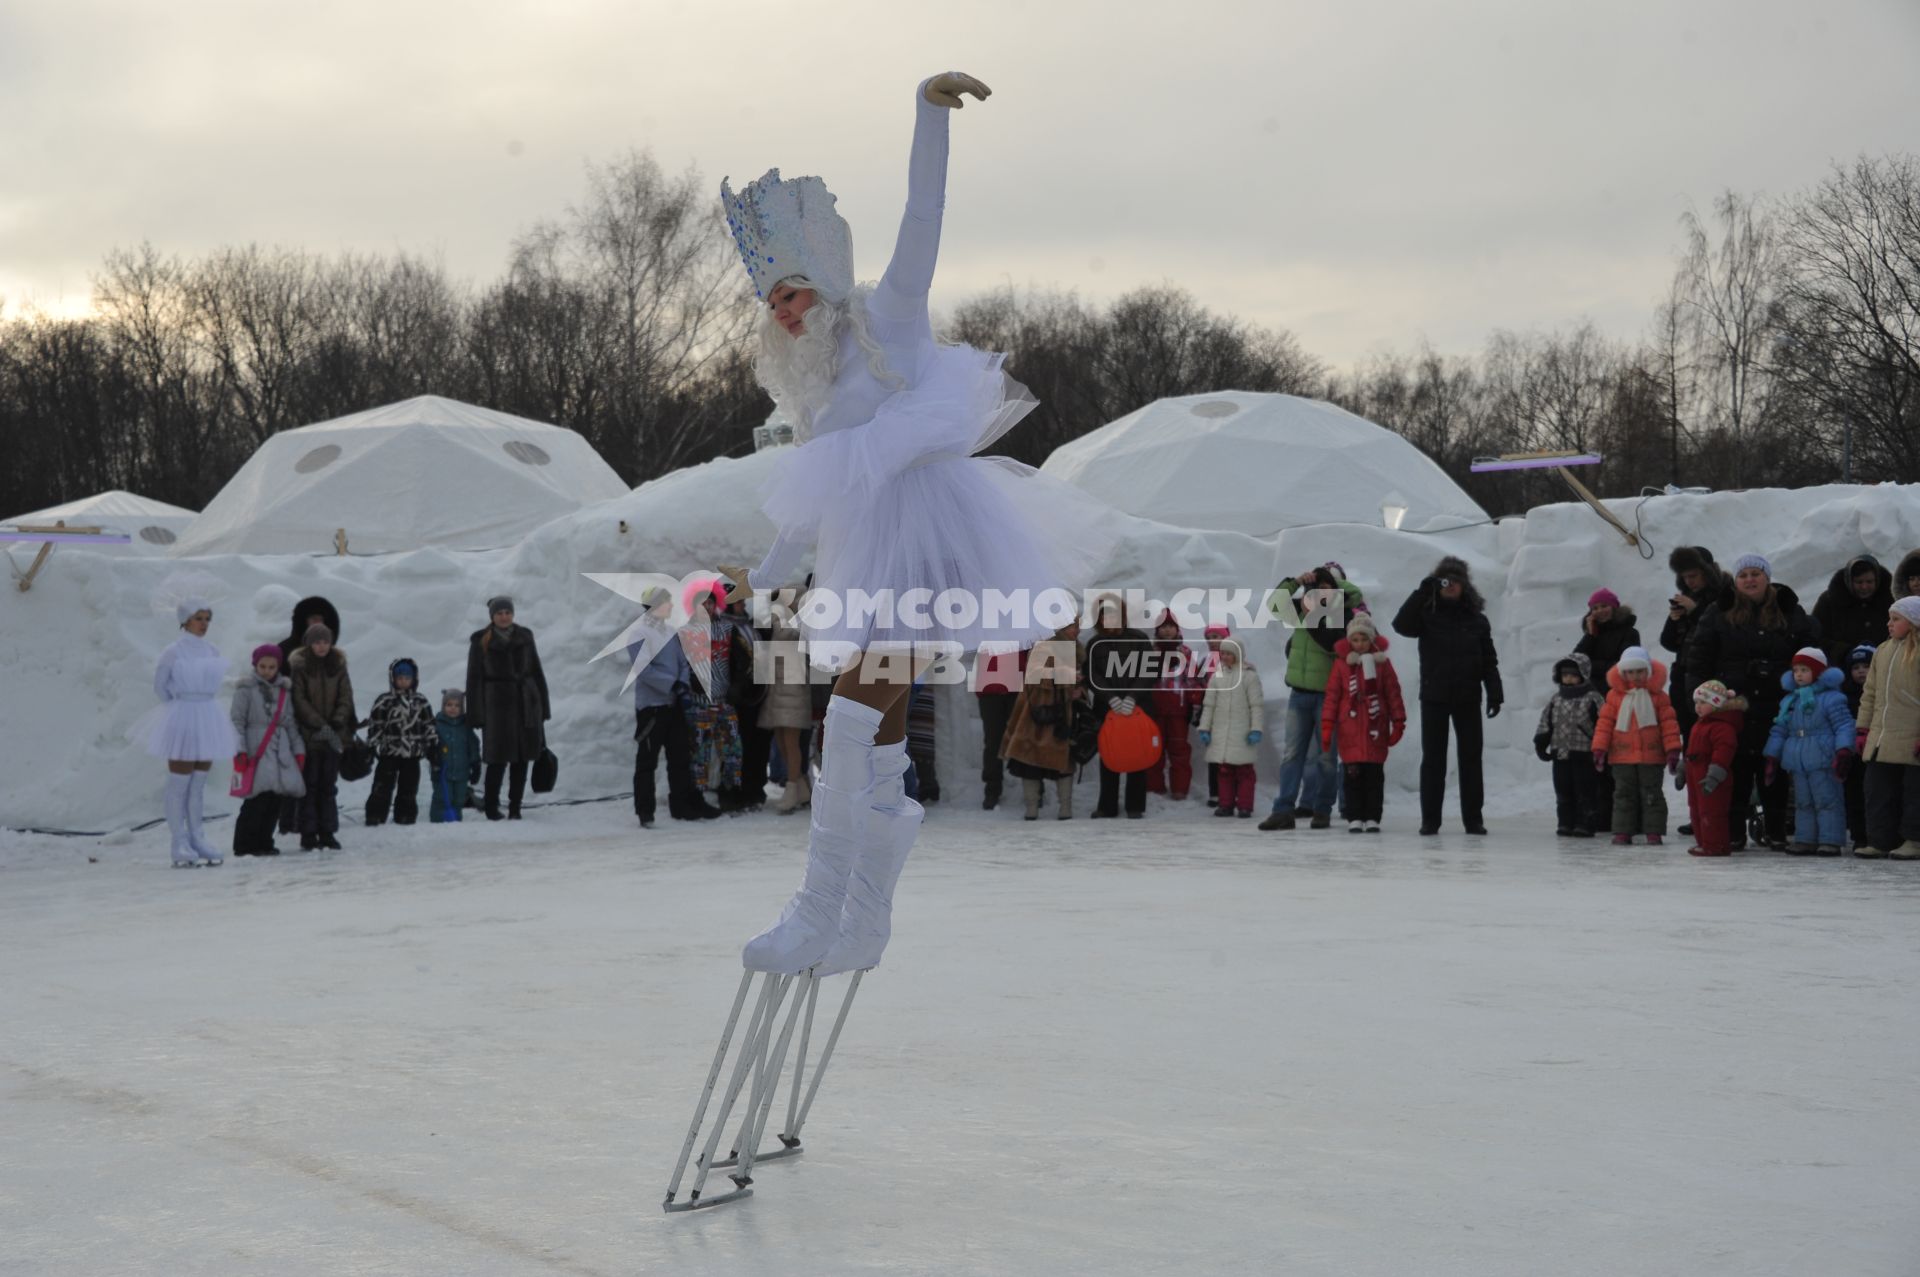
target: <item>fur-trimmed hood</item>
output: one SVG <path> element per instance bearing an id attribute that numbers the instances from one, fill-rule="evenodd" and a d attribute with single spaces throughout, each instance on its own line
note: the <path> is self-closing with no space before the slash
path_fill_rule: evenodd
<path id="1" fill-rule="evenodd" d="M 1651 659 L 1648 679 L 1645 686 L 1648 691 L 1661 691 L 1667 686 L 1668 676 L 1668 666 L 1658 659 Z M 1619 667 L 1616 666 L 1608 672 L 1607 679 L 1608 686 L 1612 689 L 1622 691 L 1628 690 L 1624 681 L 1624 676 Z"/>
<path id="2" fill-rule="evenodd" d="M 1570 666 L 1576 670 L 1580 677 L 1582 689 L 1591 684 L 1592 679 L 1590 658 L 1584 653 L 1574 652 L 1557 660 L 1553 665 L 1551 677 L 1556 688 L 1566 688 L 1559 680 L 1563 670 Z"/>
<path id="3" fill-rule="evenodd" d="M 1920 550 L 1913 550 L 1903 557 L 1894 572 L 1890 587 L 1896 599 L 1905 593 L 1907 581 L 1910 577 L 1920 575 Z"/>
<path id="4" fill-rule="evenodd" d="M 1679 546 L 1669 554 L 1669 568 L 1674 574 L 1676 590 L 1686 592 L 1683 575 L 1686 571 L 1695 570 L 1703 572 L 1707 577 L 1706 585 L 1702 592 L 1708 598 L 1715 597 L 1728 580 L 1728 574 L 1717 564 L 1708 548 L 1701 546 Z"/>

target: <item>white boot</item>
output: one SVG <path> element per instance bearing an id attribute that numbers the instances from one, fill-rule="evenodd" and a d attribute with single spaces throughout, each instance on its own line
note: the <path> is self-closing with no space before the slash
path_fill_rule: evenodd
<path id="1" fill-rule="evenodd" d="M 189 777 L 187 830 L 190 847 L 196 858 L 207 865 L 216 866 L 223 864 L 223 857 L 205 841 L 202 826 L 203 798 L 209 772 L 204 770 L 195 770 Z"/>
<path id="2" fill-rule="evenodd" d="M 166 817 L 171 836 L 171 860 L 174 867 L 197 867 L 198 862 L 189 840 L 189 819 L 188 796 L 191 776 L 170 772 L 167 777 L 164 793 Z"/>
<path id="3" fill-rule="evenodd" d="M 1058 820 L 1071 820 L 1073 816 L 1073 777 L 1070 775 L 1056 778 L 1056 786 L 1058 798 Z"/>
<path id="4" fill-rule="evenodd" d="M 904 795 L 904 776 L 908 763 L 904 740 L 873 750 L 875 783 L 867 816 L 866 836 L 850 878 L 836 942 L 815 972 L 821 977 L 876 966 L 891 935 L 891 907 L 894 890 L 924 818 L 923 806 Z"/>
<path id="5" fill-rule="evenodd" d="M 837 938 L 851 867 L 866 837 L 867 813 L 874 787 L 873 740 L 882 720 L 881 712 L 841 696 L 832 697 L 822 726 L 823 744 L 820 776 L 812 788 L 807 866 L 801 889 L 793 896 L 774 925 L 747 943 L 742 953 L 743 965 L 750 970 L 793 975 L 819 964 Z"/>
<path id="6" fill-rule="evenodd" d="M 789 814 L 810 801 L 810 788 L 806 778 L 804 774 L 797 777 L 790 776 L 780 798 L 774 806 L 778 814 Z"/>

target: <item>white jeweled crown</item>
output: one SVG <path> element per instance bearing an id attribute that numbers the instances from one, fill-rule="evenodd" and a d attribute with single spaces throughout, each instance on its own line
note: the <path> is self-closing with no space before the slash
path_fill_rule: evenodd
<path id="1" fill-rule="evenodd" d="M 777 167 L 736 193 L 724 178 L 721 185 L 723 208 L 738 250 L 760 297 L 783 278 L 805 275 L 829 301 L 844 302 L 853 289 L 852 235 L 849 225 L 836 211 L 836 200 L 820 177 L 804 177 L 782 181 Z"/>

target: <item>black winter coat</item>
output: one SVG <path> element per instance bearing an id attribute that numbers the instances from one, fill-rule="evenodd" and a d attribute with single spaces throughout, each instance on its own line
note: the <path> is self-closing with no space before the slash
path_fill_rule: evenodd
<path id="1" fill-rule="evenodd" d="M 1847 657 L 1853 648 L 1862 644 L 1877 646 L 1888 637 L 1888 612 L 1893 600 L 1892 573 L 1868 556 L 1860 556 L 1851 561 L 1833 575 L 1827 588 L 1815 603 L 1812 616 L 1817 624 L 1829 666 L 1844 669 Z M 1868 600 L 1860 600 L 1851 589 L 1851 577 L 1862 562 L 1871 563 L 1876 575 L 1876 590 Z"/>
<path id="2" fill-rule="evenodd" d="M 1424 703 L 1478 704 L 1484 686 L 1489 709 L 1503 704 L 1504 696 L 1490 625 L 1484 613 L 1463 600 L 1449 602 L 1439 596 L 1438 589 L 1424 582 L 1405 602 L 1391 621 L 1394 632 L 1417 640 L 1420 669 L 1419 700 Z"/>
<path id="3" fill-rule="evenodd" d="M 1588 633 L 1583 622 L 1581 636 L 1573 651 L 1588 656 L 1592 672 L 1590 682 L 1595 689 L 1607 688 L 1607 675 L 1616 665 L 1627 648 L 1642 645 L 1637 626 L 1637 616 L 1630 607 L 1618 606 L 1610 619 L 1593 633 Z"/>
<path id="4" fill-rule="evenodd" d="M 1819 644 L 1818 626 L 1799 604 L 1796 594 L 1786 585 L 1772 585 L 1784 620 L 1776 628 L 1762 629 L 1757 614 L 1744 625 L 1736 625 L 1729 617 L 1737 596 L 1729 582 L 1714 605 L 1703 609 L 1686 654 L 1690 681 L 1688 690 L 1709 679 L 1717 679 L 1749 702 L 1741 744 L 1744 751 L 1763 747 L 1784 694 L 1780 679 L 1789 669 L 1793 653 L 1806 646 Z"/>
<path id="5" fill-rule="evenodd" d="M 1147 635 L 1130 629 L 1097 633 L 1086 647 L 1086 679 L 1092 690 L 1097 710 L 1103 714 L 1113 700 L 1122 695 L 1132 696 L 1143 709 L 1150 709 L 1150 697 L 1156 682 L 1149 668 L 1146 655 L 1153 645 Z"/>
<path id="6" fill-rule="evenodd" d="M 488 626 L 471 635 L 467 676 L 467 722 L 483 734 L 482 760 L 489 764 L 534 761 L 545 747 L 544 722 L 551 717 L 548 688 L 532 631 L 516 624 L 503 636 Z"/>

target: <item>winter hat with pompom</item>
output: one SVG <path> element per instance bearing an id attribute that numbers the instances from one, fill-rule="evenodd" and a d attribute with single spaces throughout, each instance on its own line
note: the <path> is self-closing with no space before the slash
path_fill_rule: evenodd
<path id="1" fill-rule="evenodd" d="M 1357 633 L 1364 633 L 1373 638 L 1378 638 L 1378 632 L 1376 624 L 1369 614 L 1362 613 L 1356 613 L 1349 621 L 1346 628 L 1346 634 L 1350 638 Z"/>
<path id="2" fill-rule="evenodd" d="M 1816 678 L 1827 670 L 1825 655 L 1820 649 L 1809 646 L 1798 650 L 1791 659 L 1790 666 L 1808 666 Z"/>
<path id="3" fill-rule="evenodd" d="M 1696 706 L 1704 706 L 1710 710 L 1719 710 L 1732 698 L 1732 691 L 1720 680 L 1708 680 L 1697 687 L 1693 694 Z"/>
<path id="4" fill-rule="evenodd" d="M 277 662 L 282 661 L 282 653 L 276 644 L 268 643 L 255 647 L 250 656 L 250 663 L 256 665 L 263 659 L 270 657 Z"/>

